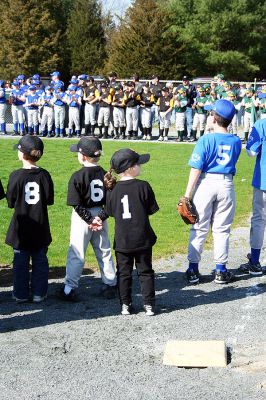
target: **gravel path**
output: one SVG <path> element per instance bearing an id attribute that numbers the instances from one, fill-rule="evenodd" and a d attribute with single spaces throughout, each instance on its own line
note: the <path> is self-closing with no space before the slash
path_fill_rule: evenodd
<path id="1" fill-rule="evenodd" d="M 134 283 L 135 289 L 134 302 L 136 313 L 127 317 L 119 315 L 120 308 L 117 300 L 104 300 L 97 295 L 102 284 L 97 274 L 82 276 L 79 303 L 68 304 L 58 301 L 55 295 L 63 279 L 50 279 L 49 296 L 44 304 L 15 304 L 11 299 L 11 285 L 6 283 L 0 292 L 1 319 L 0 324 L 0 399 L 25 400 L 84 399 L 101 400 L 180 400 L 208 399 L 266 400 L 266 341 L 265 336 L 266 294 L 266 276 L 261 277 L 239 276 L 235 283 L 227 286 L 215 285 L 212 281 L 212 251 L 204 251 L 202 263 L 203 283 L 196 286 L 187 286 L 183 276 L 186 263 L 186 256 L 178 256 L 156 262 L 155 267 L 156 272 L 157 316 L 148 318 L 143 313 L 138 281 L 135 276 Z M 224 368 L 188 369 L 164 366 L 162 360 L 166 341 L 179 340 L 224 339 L 230 351 L 228 367 Z M 244 261 L 248 246 L 248 228 L 240 228 L 232 232 L 229 269 L 235 269 Z"/>

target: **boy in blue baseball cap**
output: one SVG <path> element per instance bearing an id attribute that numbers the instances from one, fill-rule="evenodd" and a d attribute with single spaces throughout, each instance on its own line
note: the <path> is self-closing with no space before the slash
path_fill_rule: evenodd
<path id="1" fill-rule="evenodd" d="M 197 143 L 190 158 L 189 163 L 191 169 L 187 187 L 185 193 L 185 197 L 192 199 L 195 205 L 200 219 L 191 227 L 188 248 L 188 258 L 189 264 L 186 274 L 189 283 L 195 284 L 199 282 L 199 263 L 201 259 L 201 255 L 208 232 L 211 226 L 213 236 L 214 248 L 214 260 L 216 269 L 215 278 L 215 283 L 220 284 L 226 284 L 233 280 L 234 275 L 227 270 L 230 228 L 233 221 L 235 210 L 235 194 L 233 182 L 233 177 L 236 171 L 236 164 L 240 154 L 242 145 L 240 138 L 228 132 L 227 128 L 230 124 L 235 114 L 235 108 L 231 101 L 220 99 L 211 105 L 205 106 L 205 110 L 211 110 L 210 123 L 213 133 L 202 136 Z"/>

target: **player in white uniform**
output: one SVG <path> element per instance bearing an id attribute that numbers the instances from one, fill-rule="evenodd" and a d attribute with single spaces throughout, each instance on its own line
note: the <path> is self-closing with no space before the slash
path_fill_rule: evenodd
<path id="1" fill-rule="evenodd" d="M 259 261 L 261 250 L 263 246 L 264 236 L 266 224 L 266 151 L 265 147 L 266 133 L 266 119 L 256 121 L 247 142 L 246 149 L 248 155 L 252 157 L 256 157 L 256 163 L 255 165 L 252 183 L 253 189 L 253 212 L 251 220 L 250 239 L 250 254 L 248 254 L 248 263 L 240 267 L 240 271 L 254 275 L 262 275 L 263 271 Z"/>
<path id="2" fill-rule="evenodd" d="M 105 202 L 106 191 L 104 187 L 104 179 L 105 171 L 97 164 L 102 152 L 102 146 L 100 140 L 95 137 L 82 137 L 77 144 L 72 145 L 70 150 L 78 153 L 78 161 L 84 166 L 72 175 L 69 182 L 67 204 L 73 207 L 71 222 L 70 243 L 67 258 L 65 284 L 59 294 L 60 299 L 71 301 L 76 301 L 76 295 L 75 290 L 78 286 L 83 269 L 85 260 L 85 255 L 89 242 L 92 245 L 99 267 L 104 286 L 103 291 L 104 296 L 108 298 L 114 297 L 116 292 L 116 276 L 108 233 L 108 225 L 106 220 L 107 216 L 103 209 Z M 99 219 L 101 228 L 94 230 L 92 224 Z"/>
<path id="3" fill-rule="evenodd" d="M 189 161 L 191 168 L 190 174 L 185 194 L 186 197 L 193 198 L 199 217 L 199 221 L 191 227 L 188 249 L 188 256 L 189 266 L 186 272 L 189 283 L 199 283 L 199 275 L 198 266 L 201 259 L 201 253 L 210 228 L 212 229 L 214 245 L 214 260 L 216 264 L 216 269 L 215 282 L 221 284 L 230 282 L 233 278 L 233 274 L 227 270 L 230 227 L 232 223 L 235 211 L 235 194 L 233 182 L 233 177 L 236 171 L 235 166 L 241 151 L 241 140 L 236 136 L 227 132 L 227 128 L 235 114 L 235 108 L 233 104 L 226 100 L 222 99 L 217 101 L 212 105 L 206 106 L 206 109 L 211 109 L 211 124 L 214 133 L 202 136 L 197 143 Z"/>

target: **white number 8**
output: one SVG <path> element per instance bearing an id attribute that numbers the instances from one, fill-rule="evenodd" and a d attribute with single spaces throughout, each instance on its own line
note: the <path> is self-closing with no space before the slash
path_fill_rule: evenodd
<path id="1" fill-rule="evenodd" d="M 25 200 L 27 204 L 33 205 L 37 203 L 40 199 L 39 189 L 39 185 L 35 182 L 28 182 L 25 186 Z"/>

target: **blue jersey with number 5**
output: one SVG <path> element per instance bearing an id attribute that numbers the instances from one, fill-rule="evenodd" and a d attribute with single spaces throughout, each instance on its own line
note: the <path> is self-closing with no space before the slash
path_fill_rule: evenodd
<path id="1" fill-rule="evenodd" d="M 200 138 L 196 145 L 189 161 L 189 165 L 194 168 L 201 170 L 205 173 L 226 174 L 235 174 L 236 170 L 235 166 L 241 152 L 242 145 L 240 138 L 232 134 L 213 133 L 204 135 Z"/>

